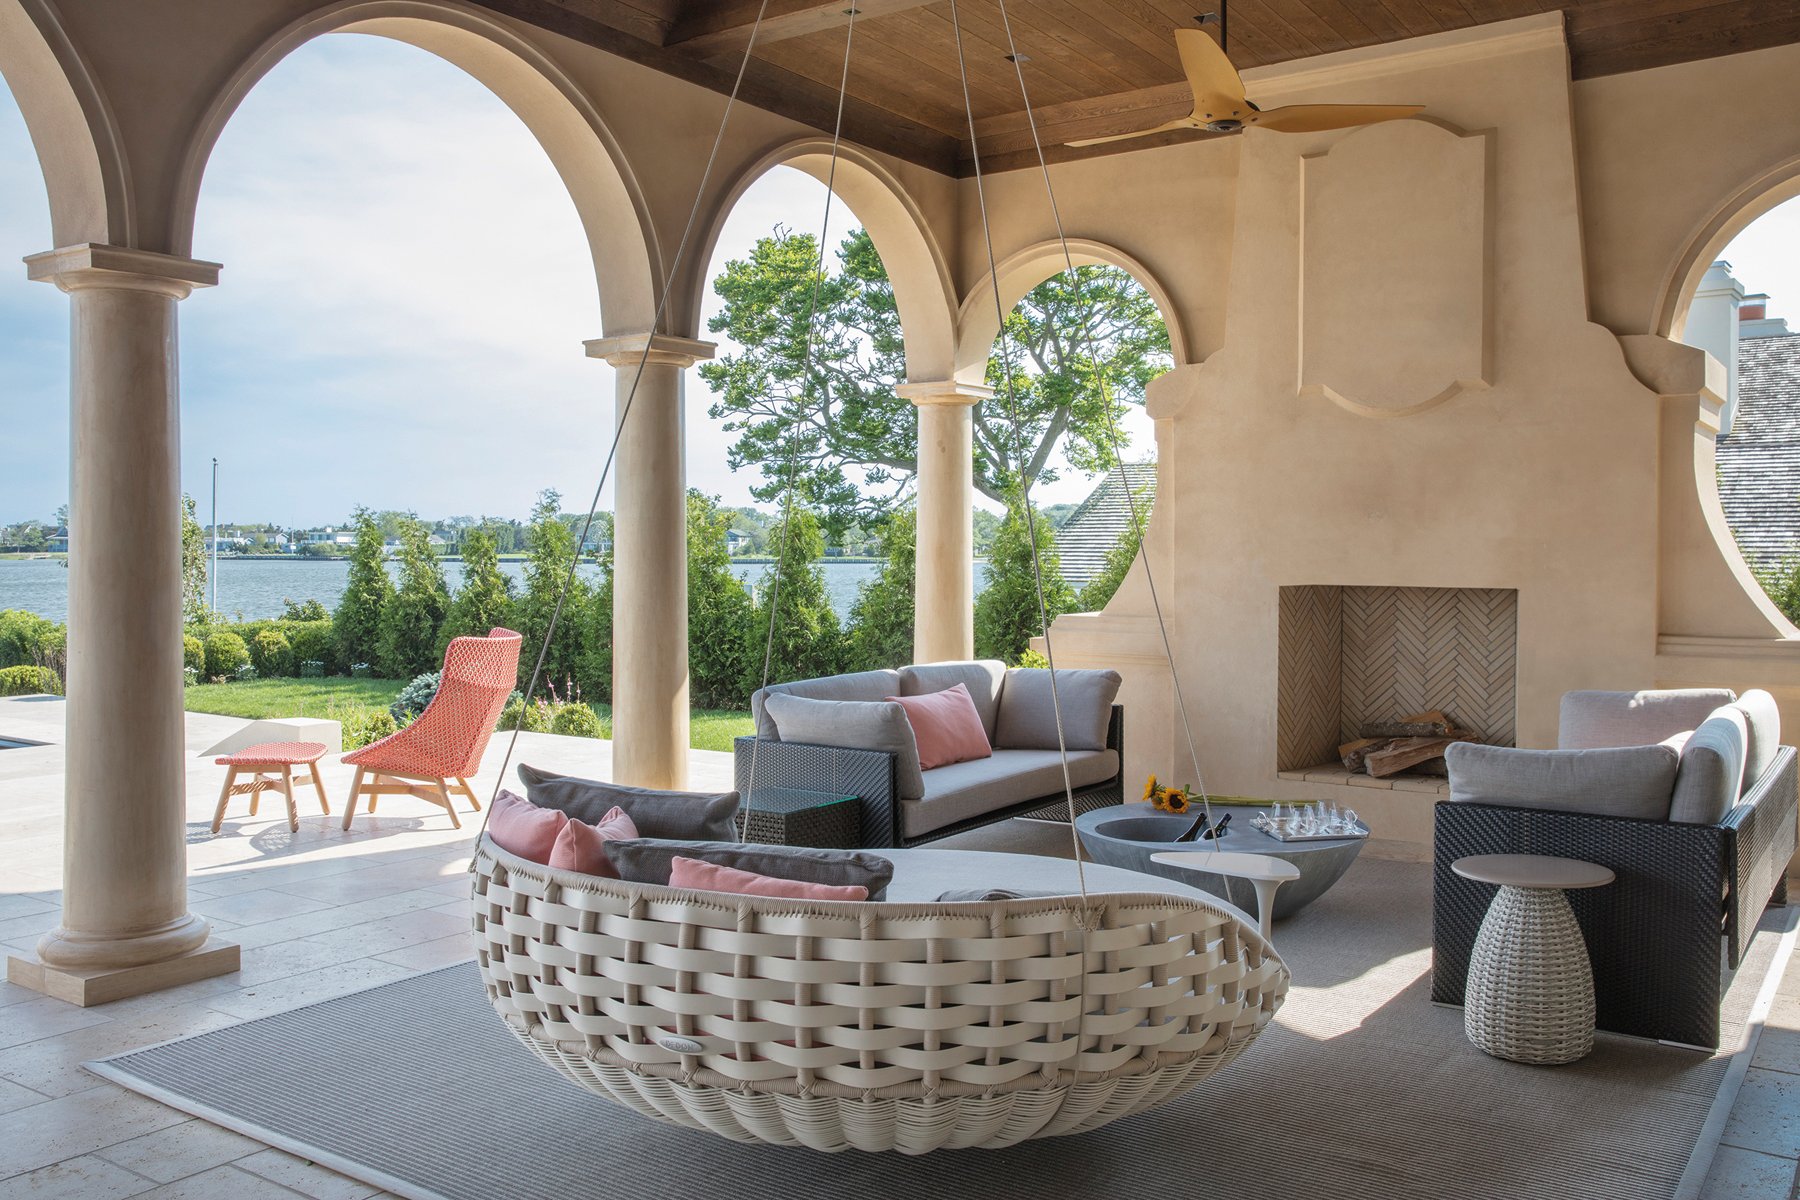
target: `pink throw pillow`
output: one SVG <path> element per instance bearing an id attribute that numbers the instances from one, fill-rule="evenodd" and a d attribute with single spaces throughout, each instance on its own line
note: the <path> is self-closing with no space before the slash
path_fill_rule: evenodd
<path id="1" fill-rule="evenodd" d="M 495 843 L 509 852 L 536 863 L 548 865 L 558 838 L 569 821 L 567 815 L 558 810 L 541 808 L 509 791 L 501 791 L 493 802 L 486 831 Z"/>
<path id="2" fill-rule="evenodd" d="M 671 862 L 670 887 L 781 898 L 850 901 L 868 900 L 868 888 L 858 885 L 838 886 L 782 879 L 676 855 Z"/>
<path id="3" fill-rule="evenodd" d="M 992 750 L 978 711 L 965 685 L 960 682 L 943 691 L 913 696 L 891 696 L 884 698 L 902 705 L 914 734 L 921 770 L 991 757 Z"/>
<path id="4" fill-rule="evenodd" d="M 569 819 L 557 836 L 548 860 L 549 867 L 609 878 L 619 877 L 606 851 L 604 843 L 613 840 L 638 838 L 639 833 L 628 814 L 615 805 L 598 823 L 592 824 L 576 819 Z"/>

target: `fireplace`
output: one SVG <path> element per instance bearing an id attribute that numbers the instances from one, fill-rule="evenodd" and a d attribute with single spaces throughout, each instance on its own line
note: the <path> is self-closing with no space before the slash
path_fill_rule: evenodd
<path id="1" fill-rule="evenodd" d="M 1298 585 L 1279 588 L 1278 691 L 1275 765 L 1279 777 L 1443 793 L 1448 790 L 1442 779 L 1410 772 L 1381 780 L 1348 770 L 1340 760 L 1339 746 L 1359 739 L 1364 726 L 1438 709 L 1483 743 L 1514 745 L 1517 644 L 1517 591 L 1512 589 L 1437 588 L 1340 585 Z"/>

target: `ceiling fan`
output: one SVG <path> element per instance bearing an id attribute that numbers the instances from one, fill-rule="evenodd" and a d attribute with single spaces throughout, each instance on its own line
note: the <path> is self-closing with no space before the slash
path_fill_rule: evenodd
<path id="1" fill-rule="evenodd" d="M 1068 146 L 1081 147 L 1147 136 L 1177 129 L 1197 129 L 1219 134 L 1234 134 L 1251 127 L 1289 133 L 1317 132 L 1358 126 L 1407 117 L 1423 110 L 1423 105 L 1302 104 L 1262 110 L 1246 98 L 1244 85 L 1221 45 L 1202 29 L 1177 29 L 1174 33 L 1178 53 L 1194 97 L 1193 113 L 1146 130 L 1067 142 Z"/>

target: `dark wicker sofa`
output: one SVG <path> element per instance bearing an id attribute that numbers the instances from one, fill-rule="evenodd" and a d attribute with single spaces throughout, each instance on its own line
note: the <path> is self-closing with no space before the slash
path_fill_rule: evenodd
<path id="1" fill-rule="evenodd" d="M 1800 757 L 1793 746 L 1780 745 L 1754 780 L 1747 780 L 1716 823 L 1698 824 L 1566 810 L 1452 801 L 1440 802 L 1435 809 L 1433 1000 L 1461 1005 L 1473 944 L 1496 888 L 1456 876 L 1450 864 L 1465 856 L 1493 854 L 1553 855 L 1599 863 L 1617 873 L 1613 884 L 1567 894 L 1588 946 L 1594 973 L 1598 1029 L 1707 1048 L 1719 1047 L 1719 1001 L 1767 905 L 1787 900 L 1787 872 L 1797 846 L 1797 803 L 1800 799 Z"/>

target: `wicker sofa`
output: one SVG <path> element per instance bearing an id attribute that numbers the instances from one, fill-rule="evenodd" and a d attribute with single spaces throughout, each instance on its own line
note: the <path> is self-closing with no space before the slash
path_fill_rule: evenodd
<path id="1" fill-rule="evenodd" d="M 1456 746 L 1448 756 L 1451 796 L 1435 809 L 1433 1000 L 1461 1005 L 1471 951 L 1495 888 L 1459 877 L 1450 868 L 1459 857 L 1488 854 L 1543 854 L 1595 862 L 1615 871 L 1614 884 L 1568 894 L 1592 958 L 1599 1029 L 1709 1048 L 1719 1046 L 1719 1000 L 1766 906 L 1787 901 L 1787 870 L 1797 848 L 1796 809 L 1800 778 L 1795 747 L 1780 744 L 1779 719 L 1768 693 L 1693 689 L 1661 692 L 1576 692 L 1564 697 L 1558 752 Z"/>
<path id="2" fill-rule="evenodd" d="M 735 741 L 735 785 L 741 794 L 775 788 L 829 791 L 859 798 L 861 846 L 871 847 L 913 846 L 1065 802 L 1061 761 L 1047 702 L 1049 671 L 1008 668 L 1001 662 L 984 660 L 933 664 L 841 675 L 774 685 L 756 692 L 751 701 L 758 734 Z M 994 751 L 992 757 L 920 771 L 913 745 L 874 749 L 856 728 L 853 713 L 894 696 L 923 695 L 960 684 L 969 690 Z M 1069 770 L 1078 812 L 1122 802 L 1123 710 L 1113 702 L 1120 678 L 1114 671 L 1057 671 L 1069 745 Z M 801 738 L 784 737 L 767 701 L 774 695 L 847 703 L 841 729 Z"/>

